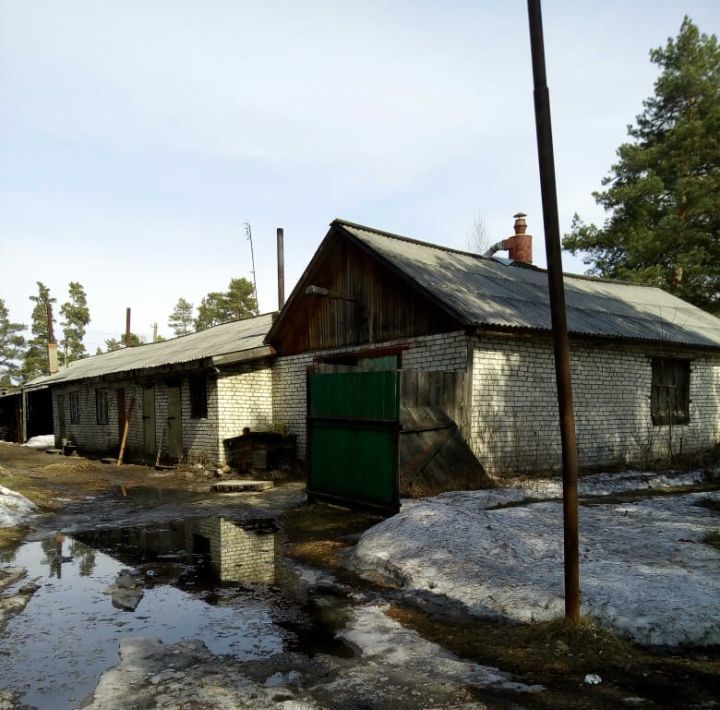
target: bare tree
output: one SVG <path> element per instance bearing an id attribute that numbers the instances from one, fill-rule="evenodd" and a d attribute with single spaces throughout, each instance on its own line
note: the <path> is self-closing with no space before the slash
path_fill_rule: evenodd
<path id="1" fill-rule="evenodd" d="M 491 240 L 489 236 L 483 213 L 478 212 L 473 222 L 471 229 L 466 238 L 467 250 L 474 253 L 483 254 L 491 247 Z"/>

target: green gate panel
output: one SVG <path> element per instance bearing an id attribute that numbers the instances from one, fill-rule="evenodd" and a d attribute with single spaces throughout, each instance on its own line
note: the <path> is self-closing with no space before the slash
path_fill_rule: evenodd
<path id="1" fill-rule="evenodd" d="M 310 376 L 310 416 L 320 418 L 365 419 L 376 420 L 397 420 L 399 415 L 398 373 L 393 371 L 378 372 L 336 373 L 318 373 Z"/>
<path id="2" fill-rule="evenodd" d="M 324 497 L 397 510 L 398 502 L 399 374 L 396 370 L 346 373 L 316 373 L 309 376 L 308 435 L 309 452 L 308 493 L 314 497 Z"/>
<path id="3" fill-rule="evenodd" d="M 342 424 L 314 423 L 312 429 L 311 453 L 312 457 L 309 475 L 309 487 L 311 491 L 368 504 L 392 505 L 397 497 L 397 451 L 396 447 L 397 433 L 395 429 L 383 429 L 345 428 Z"/>

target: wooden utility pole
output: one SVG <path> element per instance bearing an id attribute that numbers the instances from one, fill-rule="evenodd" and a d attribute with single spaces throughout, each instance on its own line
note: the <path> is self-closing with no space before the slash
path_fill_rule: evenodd
<path id="1" fill-rule="evenodd" d="M 549 93 L 546 74 L 541 7 L 540 0 L 528 0 L 528 7 L 534 86 L 534 100 L 548 274 L 561 436 L 563 473 L 564 566 L 565 588 L 565 617 L 573 623 L 579 622 L 580 604 L 577 478 L 577 448 L 572 390 L 570 352 L 566 313 L 563 276 Z"/>

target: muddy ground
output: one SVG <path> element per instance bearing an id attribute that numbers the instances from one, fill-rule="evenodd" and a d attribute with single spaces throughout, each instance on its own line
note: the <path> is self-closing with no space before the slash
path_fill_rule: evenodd
<path id="1" fill-rule="evenodd" d="M 0 553 L 9 554 L 22 543 L 50 541 L 57 531 L 81 537 L 99 529 L 124 529 L 219 516 L 245 520 L 275 520 L 280 531 L 281 555 L 305 581 L 305 594 L 323 594 L 316 606 L 333 609 L 325 626 L 313 626 L 311 633 L 345 638 L 343 654 L 329 649 L 327 639 L 308 640 L 263 659 L 240 659 L 213 653 L 203 644 L 189 640 L 170 645 L 121 637 L 116 665 L 101 675 L 95 694 L 85 698 L 85 705 L 97 708 L 131 707 L 289 707 L 379 708 L 468 707 L 581 708 L 642 707 L 710 708 L 720 706 L 720 651 L 716 649 L 644 649 L 587 624 L 573 629 L 560 622 L 530 625 L 513 625 L 471 618 L 442 599 L 410 593 L 382 579 L 360 579 L 344 563 L 358 535 L 379 518 L 324 506 L 305 506 L 303 482 L 285 480 L 264 494 L 210 494 L 210 481 L 197 479 L 194 473 L 126 465 L 118 467 L 79 457 L 67 458 L 0 443 L 0 484 L 22 493 L 38 504 L 42 513 L 26 529 L 0 530 Z M 30 614 L 31 586 L 20 592 L 21 580 L 4 592 L 11 613 Z M 22 707 L 18 694 L 5 687 L 0 669 L 0 707 Z M 490 680 L 472 664 L 509 674 L 510 682 Z M 593 686 L 584 681 L 588 674 L 597 674 L 603 681 Z M 11 642 L 9 626 L 0 642 Z"/>

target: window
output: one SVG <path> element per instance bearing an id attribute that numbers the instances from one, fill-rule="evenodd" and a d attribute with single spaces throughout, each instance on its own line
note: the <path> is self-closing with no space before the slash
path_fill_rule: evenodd
<path id="1" fill-rule="evenodd" d="M 69 395 L 70 423 L 75 424 L 80 424 L 80 402 L 79 391 L 71 391 Z"/>
<path id="2" fill-rule="evenodd" d="M 201 376 L 194 376 L 189 378 L 190 401 L 191 417 L 196 419 L 201 418 L 207 418 L 207 393 L 206 378 Z"/>
<path id="3" fill-rule="evenodd" d="M 684 424 L 690 422 L 689 407 L 690 360 L 663 358 L 653 358 L 652 363 L 651 412 L 653 425 Z"/>
<path id="4" fill-rule="evenodd" d="M 95 392 L 96 414 L 96 421 L 98 425 L 103 425 L 108 424 L 108 394 L 107 390 L 101 389 L 96 389 Z"/>

